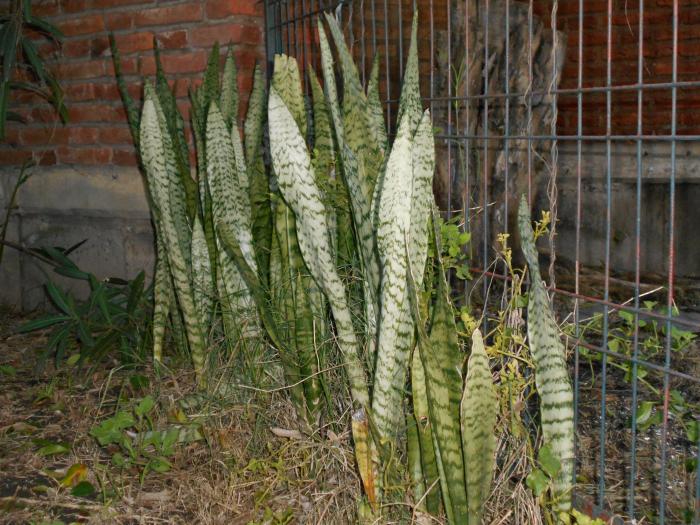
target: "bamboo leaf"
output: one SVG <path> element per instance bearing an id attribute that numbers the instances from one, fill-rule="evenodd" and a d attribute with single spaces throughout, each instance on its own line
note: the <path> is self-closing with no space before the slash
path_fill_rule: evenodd
<path id="1" fill-rule="evenodd" d="M 472 335 L 472 348 L 468 363 L 468 370 L 461 405 L 462 444 L 464 456 L 467 494 L 468 498 L 469 525 L 477 525 L 481 524 L 484 505 L 489 495 L 494 471 L 496 446 L 495 430 L 499 409 L 498 397 L 493 384 L 488 359 L 480 330 L 476 329 Z"/>
<path id="2" fill-rule="evenodd" d="M 561 462 L 562 468 L 553 483 L 553 495 L 556 501 L 556 508 L 561 511 L 569 511 L 571 506 L 574 460 L 574 426 L 573 393 L 566 362 L 566 350 L 559 336 L 558 327 L 540 274 L 538 258 L 527 200 L 523 196 L 519 207 L 518 220 L 523 253 L 527 261 L 530 275 L 530 285 L 528 307 L 528 339 L 535 366 L 535 383 L 540 399 L 540 407 L 542 431 L 545 445 L 549 447 L 553 455 Z"/>

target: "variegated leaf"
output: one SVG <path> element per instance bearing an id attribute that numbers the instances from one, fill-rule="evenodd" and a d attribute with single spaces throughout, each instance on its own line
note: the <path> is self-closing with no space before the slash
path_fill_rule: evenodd
<path id="1" fill-rule="evenodd" d="M 570 511 L 573 485 L 574 453 L 574 426 L 573 393 L 566 362 L 566 351 L 561 339 L 547 293 L 540 274 L 538 258 L 527 200 L 523 196 L 519 207 L 518 220 L 523 253 L 527 261 L 530 275 L 527 328 L 529 344 L 535 367 L 535 381 L 540 400 L 540 409 L 542 430 L 544 441 L 561 464 L 561 469 L 553 483 L 556 508 L 562 511 Z"/>
<path id="2" fill-rule="evenodd" d="M 489 495 L 495 467 L 496 440 L 495 431 L 499 410 L 498 397 L 492 381 L 488 358 L 480 330 L 476 329 L 472 335 L 472 348 L 468 363 L 468 368 L 461 405 L 461 417 L 462 439 L 466 476 L 466 487 L 468 499 L 469 525 L 481 525 L 484 505 Z"/>
<path id="3" fill-rule="evenodd" d="M 365 375 L 360 360 L 359 346 L 355 333 L 344 287 L 335 267 L 325 210 L 320 192 L 316 183 L 310 157 L 299 128 L 289 110 L 274 88 L 270 89 L 268 120 L 272 129 L 277 131 L 270 136 L 271 155 L 280 190 L 287 203 L 295 213 L 299 246 L 306 265 L 328 299 L 336 324 L 339 346 L 344 355 L 346 372 L 350 383 L 353 400 L 358 406 L 368 406 L 369 400 Z"/>
<path id="4" fill-rule="evenodd" d="M 200 385 L 205 384 L 204 368 L 206 347 L 201 322 L 194 300 L 190 279 L 191 266 L 187 260 L 190 255 L 189 246 L 184 251 L 181 242 L 182 232 L 177 231 L 183 221 L 174 218 L 186 216 L 184 199 L 175 198 L 181 193 L 172 188 L 179 183 L 178 175 L 172 164 L 168 165 L 169 159 L 161 124 L 163 120 L 158 114 L 156 98 L 151 86 L 147 84 L 145 101 L 141 120 L 140 139 L 142 158 L 149 182 L 153 183 L 152 191 L 162 215 L 161 223 L 169 266 L 173 279 L 179 305 L 183 315 L 190 350 Z M 185 232 L 189 234 L 189 228 L 185 222 Z"/>
<path id="5" fill-rule="evenodd" d="M 239 111 L 239 96 L 238 89 L 237 70 L 233 53 L 230 47 L 226 57 L 222 79 L 220 102 L 220 107 L 224 120 L 229 128 L 237 128 L 237 124 Z"/>

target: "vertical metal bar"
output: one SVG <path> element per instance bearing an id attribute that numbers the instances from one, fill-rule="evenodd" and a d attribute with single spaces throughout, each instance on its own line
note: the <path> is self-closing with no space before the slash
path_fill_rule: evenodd
<path id="1" fill-rule="evenodd" d="M 609 334 L 609 309 L 607 305 L 609 297 L 612 212 L 612 139 L 606 138 L 606 222 L 605 255 L 604 296 L 603 328 L 602 349 L 606 351 Z M 598 497 L 597 507 L 600 512 L 604 507 L 606 479 L 605 478 L 606 451 L 607 377 L 607 353 L 602 353 L 601 383 L 601 413 L 599 435 L 600 456 L 599 462 Z M 607 47 L 606 70 L 606 135 L 610 137 L 612 124 L 611 115 L 612 107 L 611 92 L 610 88 L 612 84 L 612 0 L 608 0 L 607 11 Z"/>
<path id="2" fill-rule="evenodd" d="M 532 152 L 533 145 L 532 134 L 532 118 L 533 64 L 533 0 L 529 0 L 528 9 L 528 84 L 526 92 L 527 120 L 527 168 L 528 190 L 528 203 L 532 208 L 532 167 L 533 163 Z"/>
<path id="3" fill-rule="evenodd" d="M 361 34 L 360 39 L 361 67 L 362 83 L 365 88 L 367 84 L 366 77 L 366 55 L 365 32 L 365 0 L 360 0 L 360 32 Z"/>
<path id="4" fill-rule="evenodd" d="M 580 322 L 580 302 L 578 297 L 580 293 L 580 259 L 581 237 L 582 199 L 582 142 L 581 137 L 583 133 L 582 119 L 583 109 L 583 95 L 582 91 L 583 83 L 583 25 L 584 5 L 583 0 L 578 0 L 578 53 L 577 76 L 577 132 L 578 138 L 576 142 L 576 207 L 575 230 L 575 297 L 574 308 L 575 337 L 578 341 L 581 337 Z M 579 375 L 580 353 L 579 346 L 576 345 L 574 351 L 574 421 L 575 457 L 578 458 L 579 450 L 578 434 L 580 391 L 580 379 Z M 574 485 L 577 477 L 577 462 L 574 460 L 573 477 Z"/>
<path id="5" fill-rule="evenodd" d="M 387 0 L 384 0 L 384 29 L 385 51 L 385 57 L 384 55 L 385 63 L 386 85 L 386 96 L 387 118 L 387 133 L 391 136 L 392 127 L 391 94 L 391 82 L 389 41 L 388 18 L 388 9 Z"/>
<path id="6" fill-rule="evenodd" d="M 504 124 L 504 145 L 505 167 L 504 179 L 505 181 L 505 192 L 507 192 L 509 187 L 509 166 L 510 130 L 510 33 L 510 0 L 506 0 L 505 9 L 505 68 L 504 91 L 505 95 L 504 108 L 505 113 Z M 505 232 L 507 235 L 509 226 L 508 222 L 509 212 L 508 206 L 509 200 L 505 194 L 504 203 L 505 203 L 504 210 Z M 504 275 L 507 275 L 507 268 L 504 267 Z M 507 282 L 505 279 L 504 284 L 507 288 Z"/>
<path id="7" fill-rule="evenodd" d="M 398 0 L 398 40 L 399 62 L 399 76 L 401 83 L 403 80 L 403 69 L 404 65 L 403 56 L 403 29 L 402 6 L 403 0 Z"/>
<path id="8" fill-rule="evenodd" d="M 637 91 L 637 133 L 639 138 L 636 142 L 636 162 L 637 166 L 636 183 L 635 245 L 635 284 L 634 305 L 635 309 L 634 320 L 632 367 L 631 433 L 629 479 L 627 511 L 630 518 L 634 520 L 635 506 L 636 464 L 637 444 L 637 420 L 638 386 L 639 332 L 639 317 L 641 266 L 641 217 L 642 151 L 643 115 L 643 94 L 644 36 L 644 0 L 639 0 L 638 43 L 637 83 L 639 87 Z"/>
<path id="9" fill-rule="evenodd" d="M 465 82 L 464 84 L 466 88 L 464 93 L 457 93 L 457 96 L 464 97 L 465 114 L 464 117 L 464 132 L 463 157 L 462 162 L 457 169 L 457 177 L 461 175 L 464 179 L 463 214 L 465 227 L 465 231 L 472 233 L 471 223 L 470 208 L 471 182 L 470 178 L 471 140 L 468 136 L 470 133 L 469 125 L 471 112 L 470 83 L 470 63 L 471 57 L 470 42 L 471 34 L 470 15 L 474 14 L 469 12 L 470 1 L 466 0 L 465 5 L 464 17 L 465 37 L 464 48 Z M 464 290 L 465 298 L 468 301 L 471 295 L 469 286 L 465 286 Z M 471 244 L 473 243 L 469 243 L 469 252 L 470 259 L 473 255 Z M 464 169 L 464 173 L 459 173 L 459 169 Z"/>
<path id="10" fill-rule="evenodd" d="M 484 106 L 483 119 L 483 135 L 484 139 L 483 150 L 483 173 L 482 177 L 483 191 L 482 199 L 483 207 L 483 228 L 482 232 L 483 236 L 483 272 L 488 271 L 489 261 L 489 243 L 488 239 L 489 235 L 489 225 L 488 192 L 489 188 L 488 173 L 489 159 L 488 161 L 489 149 L 489 142 L 488 138 L 489 128 L 488 114 L 489 110 L 489 30 L 490 4 L 489 0 L 485 0 L 484 51 L 484 97 L 483 102 Z M 484 302 L 486 305 L 488 290 L 488 280 L 483 278 L 483 290 Z M 484 317 L 484 332 L 488 333 L 487 320 L 487 316 Z"/>
<path id="11" fill-rule="evenodd" d="M 371 0 L 371 6 L 372 16 L 371 20 L 372 32 L 372 44 L 373 60 L 376 55 L 378 51 L 377 50 L 377 39 L 376 16 L 376 9 L 375 0 Z"/>
<path id="12" fill-rule="evenodd" d="M 700 525 L 700 416 L 696 421 L 698 432 L 697 440 L 696 457 L 696 485 L 695 489 L 694 514 L 694 518 L 693 525 Z"/>
<path id="13" fill-rule="evenodd" d="M 668 285 L 665 356 L 663 416 L 662 425 L 660 473 L 659 516 L 659 525 L 664 525 L 665 521 L 666 499 L 666 477 L 667 447 L 669 419 L 670 377 L 668 371 L 671 364 L 672 320 L 674 300 L 675 254 L 675 232 L 676 148 L 677 122 L 677 89 L 676 84 L 678 80 L 678 29 L 679 7 L 678 0 L 673 0 L 673 38 L 672 55 L 671 122 L 671 168 L 669 194 L 669 234 L 668 257 Z"/>
<path id="14" fill-rule="evenodd" d="M 453 135 L 453 119 L 452 110 L 454 102 L 453 91 L 452 62 L 452 38 L 451 15 L 451 4 L 450 0 L 446 0 L 445 5 L 447 16 L 447 83 L 448 92 L 447 109 L 447 127 L 448 135 Z M 447 195 L 447 209 L 446 211 L 448 219 L 451 218 L 452 208 L 451 210 L 452 190 L 451 185 L 453 169 L 452 154 L 452 138 L 447 139 L 447 172 L 448 176 Z"/>

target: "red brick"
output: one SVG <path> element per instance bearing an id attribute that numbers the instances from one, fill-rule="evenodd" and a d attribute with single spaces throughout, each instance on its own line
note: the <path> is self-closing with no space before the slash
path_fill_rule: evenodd
<path id="1" fill-rule="evenodd" d="M 261 32 L 259 27 L 252 25 L 245 25 L 238 23 L 230 24 L 208 25 L 194 28 L 189 31 L 189 44 L 196 47 L 205 47 L 213 45 L 217 41 L 223 45 L 230 43 L 235 43 L 256 44 L 261 42 L 262 37 Z"/>
<path id="2" fill-rule="evenodd" d="M 187 30 L 176 30 L 157 34 L 156 37 L 160 46 L 165 49 L 178 49 L 186 46 L 187 42 Z"/>
<path id="3" fill-rule="evenodd" d="M 26 160 L 30 159 L 32 156 L 31 151 L 23 151 L 8 147 L 3 145 L 0 149 L 0 165 L 19 165 Z"/>
<path id="4" fill-rule="evenodd" d="M 132 147 L 131 149 L 114 149 L 112 153 L 112 164 L 120 166 L 134 166 L 138 164 L 138 158 L 135 151 Z"/>
<path id="5" fill-rule="evenodd" d="M 60 2 L 62 11 L 65 13 L 74 13 L 84 11 L 90 8 L 92 1 L 90 0 L 61 0 Z"/>
<path id="6" fill-rule="evenodd" d="M 245 1 L 235 0 L 206 0 L 206 13 L 208 18 L 213 19 L 218 19 L 236 15 L 262 16 L 262 1 L 254 0 Z"/>
<path id="7" fill-rule="evenodd" d="M 26 146 L 33 146 L 67 144 L 67 133 L 59 127 L 49 126 L 43 126 L 38 128 L 26 127 L 20 130 L 19 139 L 19 144 Z"/>
<path id="8" fill-rule="evenodd" d="M 124 55 L 135 52 L 151 50 L 153 47 L 153 34 L 150 32 L 138 32 L 129 34 L 115 36 L 116 45 L 120 52 L 120 53 Z"/>
<path id="9" fill-rule="evenodd" d="M 93 145 L 98 142 L 99 132 L 99 128 L 93 127 L 72 127 L 67 129 L 67 145 Z"/>
<path id="10" fill-rule="evenodd" d="M 125 144 L 129 145 L 132 144 L 133 140 L 130 130 L 127 126 L 123 126 L 119 127 L 113 127 L 99 128 L 99 132 L 98 143 L 108 145 L 117 144 Z"/>
<path id="11" fill-rule="evenodd" d="M 101 14 L 93 14 L 80 17 L 72 17 L 65 21 L 58 23 L 58 26 L 67 37 L 79 35 L 92 34 L 104 31 L 105 25 L 103 18 Z"/>
<path id="12" fill-rule="evenodd" d="M 69 79 L 73 80 L 80 79 L 96 78 L 104 75 L 106 71 L 105 60 L 102 59 L 98 60 L 93 60 L 86 62 L 68 62 L 59 65 L 58 75 L 63 79 Z"/>
<path id="13" fill-rule="evenodd" d="M 92 0 L 92 7 L 101 9 L 106 8 L 108 9 L 116 6 L 137 5 L 152 5 L 156 2 L 153 0 L 119 0 L 116 3 L 115 0 Z"/>
<path id="14" fill-rule="evenodd" d="M 79 164 L 83 165 L 106 164 L 110 163 L 112 151 L 108 148 L 76 148 L 62 147 L 58 149 L 58 160 L 63 164 Z"/>
<path id="15" fill-rule="evenodd" d="M 164 55 L 161 58 L 165 74 L 192 73 L 200 73 L 204 70 L 207 60 L 207 53 L 202 50 L 182 54 Z M 140 72 L 145 75 L 151 75 L 155 74 L 155 59 L 151 56 L 141 58 Z"/>
<path id="16" fill-rule="evenodd" d="M 187 22 L 195 22 L 201 20 L 202 14 L 202 7 L 197 3 L 192 4 L 186 3 L 168 7 L 160 7 L 137 12 L 135 18 L 136 25 L 141 27 L 173 24 Z"/>
<path id="17" fill-rule="evenodd" d="M 134 13 L 130 12 L 117 12 L 113 13 L 106 13 L 104 16 L 104 21 L 106 29 L 110 31 L 115 31 L 129 29 L 133 27 L 134 23 Z"/>
<path id="18" fill-rule="evenodd" d="M 68 108 L 69 120 L 71 123 L 92 122 L 108 122 L 113 123 L 120 122 L 125 120 L 125 116 L 123 108 L 105 104 L 74 104 Z"/>
<path id="19" fill-rule="evenodd" d="M 60 12 L 60 6 L 58 0 L 40 0 L 34 4 L 37 4 L 32 6 L 32 14 L 41 17 L 48 17 L 56 15 Z"/>
<path id="20" fill-rule="evenodd" d="M 49 149 L 45 150 L 39 150 L 33 152 L 33 159 L 37 164 L 45 166 L 48 165 L 53 165 L 57 164 L 57 158 L 56 153 L 54 149 Z"/>

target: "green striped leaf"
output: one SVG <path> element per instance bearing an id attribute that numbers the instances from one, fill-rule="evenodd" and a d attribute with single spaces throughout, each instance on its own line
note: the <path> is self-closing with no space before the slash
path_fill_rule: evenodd
<path id="1" fill-rule="evenodd" d="M 159 114 L 156 97 L 152 87 L 147 83 L 145 100 L 140 124 L 140 140 L 143 162 L 151 190 L 162 216 L 161 223 L 166 251 L 179 306 L 183 315 L 189 348 L 193 361 L 199 384 L 204 385 L 206 381 L 204 371 L 206 347 L 200 318 L 195 304 L 190 279 L 191 271 L 189 243 L 183 247 L 183 238 L 190 232 L 187 224 L 183 189 L 178 187 L 180 179 L 172 158 L 172 152 L 168 152 L 167 133 L 163 133 L 163 117 Z M 184 231 L 178 229 L 184 227 Z"/>
<path id="2" fill-rule="evenodd" d="M 167 262 L 167 254 L 163 245 L 164 240 L 156 227 L 156 260 L 154 280 L 153 284 L 154 306 L 152 325 L 153 349 L 153 358 L 154 362 L 161 362 L 163 350 L 166 327 L 168 318 L 170 311 L 170 273 Z"/>
<path id="3" fill-rule="evenodd" d="M 383 151 L 380 146 L 381 137 L 376 134 L 371 122 L 373 116 L 366 96 L 361 83 L 358 71 L 344 38 L 342 30 L 335 18 L 329 13 L 325 13 L 325 17 L 331 32 L 338 53 L 343 79 L 343 97 L 342 104 L 343 122 L 346 142 L 355 155 L 364 173 L 369 196 L 371 194 L 384 161 Z"/>
<path id="4" fill-rule="evenodd" d="M 467 523 L 467 497 L 460 423 L 460 404 L 462 393 L 461 358 L 453 309 L 449 301 L 447 285 L 442 268 L 439 264 L 438 288 L 433 312 L 430 336 L 426 335 L 419 308 L 419 302 L 412 272 L 408 273 L 408 283 L 410 304 L 417 327 L 419 353 L 424 372 L 429 414 L 443 500 L 449 523 L 458 525 Z"/>
<path id="5" fill-rule="evenodd" d="M 495 431 L 499 410 L 498 397 L 492 381 L 491 372 L 481 333 L 477 328 L 472 335 L 472 348 L 468 363 L 468 370 L 461 405 L 462 444 L 464 456 L 469 517 L 468 524 L 473 525 L 481 525 L 484 505 L 490 493 L 495 464 L 496 440 Z"/>
<path id="6" fill-rule="evenodd" d="M 434 515 L 439 514 L 441 495 L 438 468 L 434 445 L 432 426 L 430 422 L 424 367 L 420 357 L 419 349 L 414 349 L 411 368 L 411 387 L 413 406 L 413 415 L 415 419 L 420 448 L 422 480 L 424 489 L 429 491 L 425 497 L 425 507 L 428 512 Z"/>
<path id="7" fill-rule="evenodd" d="M 556 508 L 561 511 L 570 511 L 573 485 L 573 471 L 575 459 L 574 448 L 574 426 L 573 393 L 566 362 L 566 350 L 561 340 L 549 299 L 540 274 L 538 258 L 527 200 L 523 195 L 519 208 L 518 221 L 523 253 L 527 261 L 530 275 L 527 328 L 529 344 L 535 367 L 535 381 L 540 400 L 540 408 L 542 431 L 544 443 L 561 463 L 561 468 L 553 483 L 553 489 Z"/>
<path id="8" fill-rule="evenodd" d="M 237 124 L 239 111 L 239 96 L 238 89 L 237 70 L 233 54 L 231 47 L 229 47 L 225 62 L 222 79 L 220 100 L 219 103 L 221 111 L 228 128 L 237 128 Z"/>
<path id="9" fill-rule="evenodd" d="M 367 90 L 367 97 L 369 116 L 369 123 L 378 146 L 384 154 L 388 142 L 385 122 L 384 117 L 383 106 L 380 99 L 379 86 L 379 55 L 377 54 L 374 59 Z"/>
<path id="10" fill-rule="evenodd" d="M 378 432 L 382 439 L 393 439 L 397 431 L 401 415 L 395 407 L 400 406 L 410 350 L 412 344 L 413 332 L 406 292 L 408 262 L 406 256 L 407 248 L 406 243 L 410 236 L 413 163 L 411 131 L 408 127 L 408 121 L 404 119 L 401 123 L 387 163 L 386 174 L 378 208 L 380 220 L 377 232 L 377 243 L 382 269 L 380 296 L 381 311 L 380 315 L 372 406 L 372 413 Z"/>
<path id="11" fill-rule="evenodd" d="M 301 77 L 296 59 L 282 54 L 277 54 L 274 58 L 274 70 L 271 85 L 276 91 L 279 96 L 284 102 L 300 130 L 302 137 L 305 137 L 307 128 L 305 103 L 301 85 Z"/>
<path id="12" fill-rule="evenodd" d="M 267 282 L 269 276 L 270 256 L 272 237 L 272 216 L 270 198 L 269 180 L 265 168 L 262 151 L 263 131 L 266 103 L 266 81 L 260 66 L 256 65 L 253 77 L 253 86 L 248 105 L 248 110 L 244 126 L 245 135 L 244 139 L 246 163 L 248 168 L 248 175 L 251 209 L 251 226 L 256 256 L 257 265 L 263 282 Z"/>
<path id="13" fill-rule="evenodd" d="M 270 136 L 271 156 L 281 192 L 287 203 L 295 213 L 299 246 L 306 265 L 328 299 L 335 319 L 339 346 L 344 355 L 346 372 L 349 380 L 354 402 L 359 406 L 368 406 L 369 399 L 364 372 L 360 360 L 359 345 L 355 334 L 350 311 L 348 307 L 344 287 L 335 267 L 325 211 L 320 192 L 316 184 L 309 154 L 299 129 L 292 115 L 274 88 L 270 89 L 268 117 L 271 128 L 277 131 Z"/>
<path id="14" fill-rule="evenodd" d="M 191 257 L 192 263 L 192 277 L 194 300 L 204 327 L 210 326 L 212 316 L 214 292 L 214 283 L 205 233 L 198 215 L 196 215 L 192 231 Z"/>

